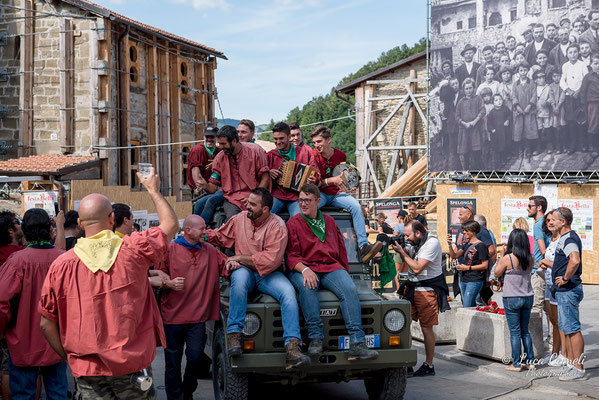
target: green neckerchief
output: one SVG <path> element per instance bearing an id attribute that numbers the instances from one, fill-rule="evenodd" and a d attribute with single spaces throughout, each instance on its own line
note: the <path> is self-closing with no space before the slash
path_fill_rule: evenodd
<path id="1" fill-rule="evenodd" d="M 321 242 L 325 242 L 325 221 L 323 216 L 320 210 L 318 210 L 317 218 L 311 218 L 307 217 L 302 213 L 300 213 L 312 231 L 315 235 Z"/>
<path id="2" fill-rule="evenodd" d="M 296 154 L 295 147 L 290 142 L 290 149 L 286 152 L 284 152 L 278 149 L 275 149 L 276 152 L 285 159 L 287 160 L 285 161 L 294 160 L 294 162 L 296 158 Z"/>
<path id="3" fill-rule="evenodd" d="M 249 142 L 250 143 L 255 143 L 256 139 L 252 138 Z"/>
<path id="4" fill-rule="evenodd" d="M 207 152 L 209 153 L 210 157 L 213 157 L 213 155 L 216 149 L 216 146 L 212 147 L 214 148 L 209 148 L 204 141 L 204 146 Z"/>
<path id="5" fill-rule="evenodd" d="M 34 247 L 32 246 L 39 247 L 48 246 L 52 246 L 51 242 L 42 240 L 40 241 L 34 241 L 29 243 L 26 247 Z"/>

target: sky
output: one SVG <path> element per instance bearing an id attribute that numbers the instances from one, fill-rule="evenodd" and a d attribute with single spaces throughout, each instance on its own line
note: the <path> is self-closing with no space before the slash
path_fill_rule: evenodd
<path id="1" fill-rule="evenodd" d="M 426 35 L 426 1 L 421 0 L 160 0 L 91 0 L 125 16 L 216 49 L 224 53 L 229 60 L 218 59 L 215 81 L 224 117 L 237 119 L 248 118 L 259 124 L 282 120 L 293 107 L 300 107 L 314 97 L 326 94 L 345 76 L 355 71 L 368 62 L 377 59 L 382 52 L 404 43 L 411 45 Z"/>

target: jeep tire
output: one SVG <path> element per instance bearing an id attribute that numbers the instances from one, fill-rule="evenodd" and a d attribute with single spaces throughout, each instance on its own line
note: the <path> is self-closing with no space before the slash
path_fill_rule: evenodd
<path id="1" fill-rule="evenodd" d="M 227 355 L 225 334 L 222 328 L 219 327 L 216 331 L 214 337 L 212 362 L 213 387 L 215 400 L 247 400 L 249 392 L 249 379 L 248 374 L 242 373 L 236 373 L 232 372 L 228 355 Z"/>
<path id="2" fill-rule="evenodd" d="M 399 400 L 403 399 L 406 390 L 407 376 L 407 369 L 403 367 L 401 368 L 393 368 L 375 371 L 370 374 L 370 376 L 365 378 L 364 381 L 369 400 Z"/>

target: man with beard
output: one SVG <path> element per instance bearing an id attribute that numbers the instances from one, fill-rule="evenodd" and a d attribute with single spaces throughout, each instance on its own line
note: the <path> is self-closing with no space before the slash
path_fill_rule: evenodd
<path id="1" fill-rule="evenodd" d="M 272 181 L 272 194 L 274 198 L 272 213 L 278 214 L 286 209 L 291 217 L 299 213 L 300 208 L 297 202 L 298 196 L 298 192 L 290 189 L 286 189 L 279 185 L 277 180 L 283 175 L 280 169 L 284 162 L 291 161 L 295 161 L 299 163 L 305 164 L 317 169 L 312 152 L 306 146 L 296 147 L 290 142 L 290 128 L 286 123 L 280 122 L 273 127 L 273 137 L 276 148 L 267 153 L 268 164 Z M 317 175 L 309 178 L 308 183 L 314 183 L 317 181 Z"/>
<path id="2" fill-rule="evenodd" d="M 217 136 L 219 145 L 223 149 L 214 159 L 210 178 L 205 190 L 211 194 L 215 193 L 220 185 L 224 196 L 224 211 L 228 220 L 234 215 L 246 209 L 245 203 L 251 191 L 258 187 L 268 188 L 270 183 L 269 169 L 265 151 L 259 146 L 253 143 L 241 143 L 237 131 L 233 126 L 226 125 L 219 129 Z"/>
<path id="3" fill-rule="evenodd" d="M 44 338 L 39 327 L 41 317 L 38 310 L 41 289 L 51 264 L 65 251 L 51 245 L 52 220 L 44 209 L 33 208 L 26 212 L 23 219 L 22 228 L 25 238 L 29 244 L 25 249 L 12 254 L 0 269 L 0 334 L 5 335 L 10 355 L 9 365 L 11 395 L 16 399 L 33 399 L 36 393 L 38 374 L 43 376 L 46 395 L 49 400 L 66 400 L 68 388 L 65 362 L 52 348 Z M 64 219 L 57 219 L 57 224 L 64 223 Z"/>
<path id="4" fill-rule="evenodd" d="M 414 372 L 414 376 L 420 376 L 435 375 L 435 370 L 433 364 L 435 341 L 433 326 L 438 324 L 438 318 L 439 308 L 442 312 L 449 309 L 447 298 L 449 292 L 443 275 L 442 262 L 442 249 L 439 240 L 425 229 L 423 225 L 416 220 L 411 220 L 404 228 L 405 237 L 413 247 L 405 248 L 394 242 L 392 246 L 395 251 L 399 253 L 404 262 L 408 267 L 408 282 L 400 287 L 399 293 L 411 302 L 412 321 L 419 321 L 424 337 L 426 360 L 418 370 Z"/>
<path id="5" fill-rule="evenodd" d="M 286 253 L 287 265 L 290 270 L 289 279 L 298 291 L 310 342 L 308 353 L 312 356 L 320 356 L 323 351 L 323 326 L 320 315 L 320 305 L 318 295 L 319 287 L 331 290 L 338 298 L 349 337 L 349 346 L 348 361 L 378 359 L 378 353 L 366 346 L 361 320 L 361 308 L 356 287 L 349 273 L 348 260 L 343 236 L 332 217 L 322 213 L 318 208 L 320 201 L 320 191 L 315 184 L 306 184 L 300 189 L 299 199 L 301 214 L 290 218 L 287 224 L 289 235 Z"/>
<path id="6" fill-rule="evenodd" d="M 204 243 L 205 221 L 197 215 L 190 215 L 185 218 L 183 225 L 183 234 L 168 244 L 167 254 L 158 269 L 174 278 L 166 282 L 161 299 L 161 313 L 164 325 L 167 346 L 164 350 L 165 360 L 165 387 L 168 400 L 192 400 L 200 373 L 206 338 L 205 327 L 206 321 L 219 319 L 220 302 L 219 275 L 225 275 L 226 256 L 210 244 Z M 187 359 L 183 381 L 181 377 L 181 364 L 184 351 Z"/>
<path id="7" fill-rule="evenodd" d="M 303 147 L 308 148 L 306 149 L 310 150 L 310 147 L 304 143 L 301 130 L 299 124 L 295 122 L 291 122 L 287 125 L 289 125 L 290 133 L 290 141 L 296 148 L 297 149 Z"/>
<path id="8" fill-rule="evenodd" d="M 544 35 L 545 33 L 543 24 L 538 24 L 534 25 L 532 33 L 533 37 L 533 41 L 526 48 L 524 54 L 527 61 L 530 65 L 535 64 L 536 60 L 537 53 L 542 49 L 548 53 L 558 44 L 551 39 L 546 39 Z"/>
<path id="9" fill-rule="evenodd" d="M 591 48 L 591 53 L 599 53 L 599 10 L 592 10 L 588 13 L 589 27 L 586 31 L 581 34 L 579 38 L 579 42 L 586 42 L 590 44 Z"/>
<path id="10" fill-rule="evenodd" d="M 567 55 L 567 51 L 569 44 L 569 31 L 564 28 L 560 28 L 557 35 L 558 43 L 549 53 L 549 63 L 555 66 L 561 72 L 561 68 L 568 60 Z"/>
<path id="11" fill-rule="evenodd" d="M 456 68 L 455 72 L 455 76 L 459 81 L 459 87 L 461 87 L 463 82 L 466 78 L 471 78 L 476 80 L 476 76 L 477 72 L 481 65 L 478 63 L 473 61 L 473 59 L 477 49 L 470 44 L 466 44 L 465 48 L 462 50 L 461 55 L 465 63 Z"/>
<path id="12" fill-rule="evenodd" d="M 321 184 L 320 182 L 321 196 L 320 208 L 328 205 L 347 210 L 352 214 L 353 226 L 356 234 L 359 247 L 359 257 L 363 263 L 369 262 L 382 248 L 382 242 L 378 241 L 373 245 L 369 244 L 366 233 L 364 214 L 360 205 L 355 198 L 347 193 L 348 189 L 341 175 L 333 177 L 332 174 L 334 169 L 337 165 L 346 161 L 346 155 L 341 150 L 331 147 L 331 133 L 329 128 L 319 125 L 314 129 L 310 135 L 314 144 L 313 154 L 320 173 Z"/>
<path id="13" fill-rule="evenodd" d="M 224 198 L 222 190 L 218 190 L 212 194 L 208 194 L 204 193 L 212 172 L 212 166 L 213 160 L 221 150 L 216 144 L 216 136 L 218 129 L 214 127 L 207 127 L 204 132 L 204 140 L 193 147 L 189 153 L 187 175 L 187 182 L 193 194 L 198 195 L 204 194 L 204 196 L 197 200 L 194 206 L 194 214 L 202 217 L 206 223 L 210 223 L 215 210 L 219 206 L 223 204 Z"/>
<path id="14" fill-rule="evenodd" d="M 213 245 L 229 248 L 235 245 L 235 256 L 229 257 L 226 263 L 227 269 L 231 271 L 231 281 L 229 311 L 226 328 L 229 356 L 236 357 L 242 353 L 242 335 L 246 313 L 248 295 L 255 291 L 266 293 L 280 302 L 286 352 L 286 366 L 290 369 L 309 364 L 310 360 L 300 350 L 299 310 L 294 288 L 282 272 L 278 271 L 282 264 L 288 236 L 285 224 L 280 217 L 270 212 L 273 204 L 273 197 L 267 189 L 257 188 L 252 190 L 247 200 L 247 210 L 233 216 L 227 223 L 216 230 L 206 230 L 207 241 Z"/>

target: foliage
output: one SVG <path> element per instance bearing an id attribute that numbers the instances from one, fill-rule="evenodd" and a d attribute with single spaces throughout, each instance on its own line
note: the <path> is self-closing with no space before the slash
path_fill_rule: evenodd
<path id="1" fill-rule="evenodd" d="M 297 122 L 301 125 L 305 125 L 346 116 L 351 105 L 335 96 L 334 87 L 328 94 L 315 97 L 301 107 L 295 107 L 288 114 L 286 120 Z M 343 78 L 337 86 L 341 85 L 418 53 L 426 50 L 426 39 L 422 39 L 410 47 L 405 44 L 396 47 L 382 53 L 376 61 L 371 61 L 355 72 Z M 325 123 L 331 130 L 333 136 L 332 145 L 346 153 L 348 162 L 355 163 L 356 156 L 355 131 L 355 122 L 348 118 L 338 120 Z M 301 128 L 305 142 L 310 143 L 309 135 L 314 126 Z M 272 132 L 261 134 L 260 139 L 272 141 Z M 266 127 L 266 131 L 270 131 L 276 122 L 271 119 L 270 124 Z M 354 101 L 352 96 L 349 101 Z"/>

